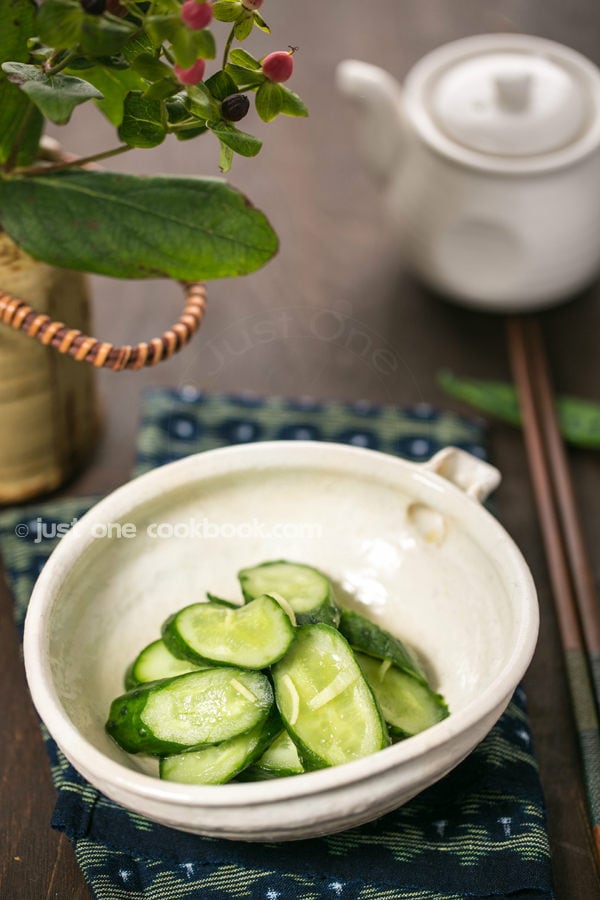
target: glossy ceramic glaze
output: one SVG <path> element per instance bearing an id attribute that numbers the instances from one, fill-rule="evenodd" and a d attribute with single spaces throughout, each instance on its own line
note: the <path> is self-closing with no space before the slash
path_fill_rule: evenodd
<path id="1" fill-rule="evenodd" d="M 470 37 L 440 47 L 423 58 L 409 73 L 403 89 L 387 72 L 366 63 L 348 59 L 337 68 L 338 88 L 357 103 L 361 144 L 367 163 L 384 184 L 386 206 L 405 260 L 423 279 L 445 295 L 464 304 L 494 311 L 537 309 L 565 300 L 593 279 L 600 270 L 600 195 L 596 188 L 600 177 L 600 70 L 582 55 L 558 43 L 532 36 L 495 34 Z"/>
<path id="2" fill-rule="evenodd" d="M 106 795 L 153 820 L 188 831 L 234 839 L 289 840 L 338 831 L 372 819 L 400 805 L 448 772 L 483 738 L 505 708 L 533 653 L 538 629 L 537 599 L 528 569 L 511 539 L 479 502 L 499 481 L 496 469 L 450 447 L 425 465 L 412 464 L 372 451 L 327 443 L 273 442 L 214 450 L 165 466 L 117 490 L 91 510 L 60 543 L 38 580 L 28 611 L 24 644 L 27 675 L 34 702 L 49 730 L 72 764 Z M 123 672 L 142 647 L 159 635 L 161 622 L 178 607 L 202 599 L 206 590 L 241 601 L 235 573 L 241 568 L 278 557 L 311 563 L 331 574 L 339 596 L 406 640 L 418 653 L 436 686 L 447 698 L 452 716 L 427 731 L 369 757 L 335 768 L 270 782 L 191 787 L 157 780 L 155 762 L 126 754 L 107 737 L 104 726 L 110 701 L 122 691 Z"/>

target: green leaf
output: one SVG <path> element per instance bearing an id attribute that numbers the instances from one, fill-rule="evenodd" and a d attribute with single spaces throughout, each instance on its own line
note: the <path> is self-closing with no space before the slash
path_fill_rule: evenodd
<path id="1" fill-rule="evenodd" d="M 514 425 L 520 424 L 520 415 L 517 395 L 513 386 L 507 383 L 494 381 L 487 381 L 458 377 L 445 370 L 438 373 L 438 382 L 443 389 L 452 396 L 472 405 L 481 410 L 493 414 Z"/>
<path id="2" fill-rule="evenodd" d="M 239 87 L 252 87 L 260 85 L 264 83 L 266 79 L 261 70 L 257 71 L 252 70 L 231 64 L 227 64 L 225 70 Z"/>
<path id="3" fill-rule="evenodd" d="M 83 75 L 86 80 L 100 91 L 103 99 L 96 99 L 95 102 L 99 109 L 113 125 L 118 127 L 123 119 L 123 109 L 125 98 L 130 91 L 141 91 L 146 89 L 146 82 L 131 69 L 120 71 L 102 66 L 94 66 L 84 70 Z M 71 72 L 70 68 L 64 72 Z"/>
<path id="4" fill-rule="evenodd" d="M 180 91 L 177 95 L 166 101 L 164 105 L 166 110 L 169 124 L 177 124 L 190 118 L 191 114 L 190 110 L 191 104 L 191 100 L 185 92 Z"/>
<path id="5" fill-rule="evenodd" d="M 124 20 L 118 21 L 109 20 L 103 17 L 86 15 L 81 26 L 80 45 L 84 53 L 91 57 L 100 57 L 115 54 L 125 46 L 135 31 L 135 25 Z"/>
<path id="6" fill-rule="evenodd" d="M 443 390 L 453 397 L 514 426 L 521 425 L 521 415 L 517 391 L 512 384 L 499 381 L 458 377 L 447 371 L 440 371 L 438 375 L 438 381 Z M 556 399 L 556 409 L 561 432 L 568 443 L 584 448 L 600 448 L 600 404 L 568 395 L 559 395 Z"/>
<path id="7" fill-rule="evenodd" d="M 172 70 L 155 55 L 150 53 L 142 52 L 132 61 L 131 66 L 136 73 L 148 81 L 155 82 L 172 75 Z"/>
<path id="8" fill-rule="evenodd" d="M 179 140 L 188 140 L 200 134 L 204 133 L 208 130 L 205 124 L 206 116 L 201 120 L 194 116 L 194 104 L 190 97 L 184 92 L 180 92 L 165 103 L 168 119 L 169 126 L 176 126 L 181 123 L 186 123 L 186 127 L 180 130 L 176 130 L 174 133 Z M 194 121 L 198 124 L 191 124 L 190 120 Z"/>
<path id="9" fill-rule="evenodd" d="M 98 57 L 94 59 L 90 59 L 82 56 L 70 58 L 68 68 L 70 72 L 83 70 L 91 68 L 95 65 L 99 65 L 117 70 L 123 71 L 130 68 L 130 64 L 123 54 L 121 53 L 111 56 Z"/>
<path id="10" fill-rule="evenodd" d="M 190 68 L 198 58 L 213 59 L 216 54 L 216 48 L 214 38 L 211 32 L 205 29 L 193 30 L 188 27 L 181 21 L 180 26 L 172 35 L 172 47 L 177 64 L 184 68 Z"/>
<path id="11" fill-rule="evenodd" d="M 191 31 L 195 44 L 197 57 L 210 60 L 214 59 L 216 55 L 216 46 L 214 37 L 211 31 L 207 29 L 200 29 L 195 31 Z"/>
<path id="12" fill-rule="evenodd" d="M 174 132 L 176 136 L 179 140 L 187 140 L 200 134 L 204 133 L 208 130 L 205 123 L 207 115 L 200 117 L 196 115 L 197 111 L 193 102 L 189 96 L 184 92 L 180 92 L 165 103 L 169 126 L 175 126 L 185 123 L 185 127 Z"/>
<path id="13" fill-rule="evenodd" d="M 254 22 L 257 28 L 258 28 L 265 33 L 271 35 L 271 30 L 266 22 L 259 13 L 255 11 L 253 15 L 254 17 Z"/>
<path id="14" fill-rule="evenodd" d="M 6 63 L 1 66 L 10 80 L 19 84 L 21 88 L 38 108 L 44 116 L 57 124 L 65 124 L 69 119 L 74 108 L 78 105 L 90 99 L 101 99 L 102 95 L 95 87 L 83 79 L 63 74 L 58 74 L 54 76 L 46 76 L 39 67 L 18 63 Z"/>
<path id="15" fill-rule="evenodd" d="M 279 84 L 266 80 L 259 88 L 256 95 L 256 105 L 257 113 L 264 122 L 270 122 L 281 112 L 283 105 L 283 97 Z"/>
<path id="16" fill-rule="evenodd" d="M 48 79 L 41 67 L 34 65 L 18 62 L 8 61 L 2 63 L 0 67 L 8 79 L 13 83 L 21 86 L 29 81 L 47 81 Z"/>
<path id="17" fill-rule="evenodd" d="M 118 53 L 113 55 L 96 57 L 89 62 L 119 71 L 124 71 L 130 69 L 130 63 L 123 53 Z"/>
<path id="18" fill-rule="evenodd" d="M 234 34 L 236 39 L 241 42 L 248 38 L 252 31 L 254 24 L 253 13 L 247 13 L 236 22 L 234 26 Z"/>
<path id="19" fill-rule="evenodd" d="M 252 56 L 252 55 L 242 48 L 237 48 L 232 50 L 229 57 L 231 62 L 237 66 L 252 70 L 261 68 L 261 63 Z"/>
<path id="20" fill-rule="evenodd" d="M 166 277 L 184 281 L 200 280 L 242 275 L 256 270 L 266 263 L 277 250 L 277 238 L 264 215 L 250 205 L 247 199 L 220 179 L 199 179 L 168 176 L 146 177 L 98 171 L 65 170 L 32 177 L 0 178 L 0 223 L 15 241 L 34 257 L 58 266 L 123 278 L 143 278 Z"/>
<path id="21" fill-rule="evenodd" d="M 145 91 L 145 96 L 151 99 L 157 99 L 161 100 L 172 96 L 180 91 L 181 85 L 170 76 L 149 86 Z"/>
<path id="22" fill-rule="evenodd" d="M 9 82 L 5 74 L 0 71 L 0 164 L 5 163 L 9 158 L 16 139 L 22 130 L 21 146 L 15 162 L 19 165 L 28 165 L 35 159 L 43 124 L 42 116 L 17 86 Z M 24 62 L 29 58 L 28 39 L 35 29 L 34 25 L 35 5 L 29 0 L 11 0 L 11 2 L 0 2 L 0 59 Z"/>
<path id="23" fill-rule="evenodd" d="M 149 99 L 140 92 L 130 92 L 125 99 L 124 103 L 123 120 L 118 130 L 119 138 L 131 146 L 141 148 L 149 148 L 157 146 L 163 141 L 166 135 L 166 130 L 162 118 L 162 102 L 157 99 Z"/>
<path id="24" fill-rule="evenodd" d="M 56 124 L 61 125 L 68 122 L 74 108 L 90 99 L 102 99 L 102 94 L 86 81 L 66 75 L 58 75 L 48 79 L 48 83 L 30 81 L 26 83 L 22 89 L 30 98 L 44 116 Z"/>
<path id="25" fill-rule="evenodd" d="M 145 17 L 145 26 L 147 34 L 153 45 L 158 48 L 164 41 L 172 41 L 174 35 L 181 29 L 182 23 L 179 14 L 170 14 L 168 15 L 150 15 Z"/>
<path id="26" fill-rule="evenodd" d="M 184 27 L 174 34 L 172 40 L 172 48 L 175 59 L 177 65 L 184 69 L 190 68 L 196 62 L 197 54 L 195 44 L 192 38 L 192 33 L 190 29 Z"/>
<path id="27" fill-rule="evenodd" d="M 245 10 L 241 3 L 234 0 L 217 0 L 217 2 L 213 3 L 213 13 L 216 20 L 224 22 L 233 22 L 238 20 L 245 12 Z"/>
<path id="28" fill-rule="evenodd" d="M 128 41 L 121 52 L 131 64 L 134 59 L 142 53 L 153 53 L 155 49 L 154 45 L 148 34 L 141 32 L 136 32 Z"/>
<path id="29" fill-rule="evenodd" d="M 208 130 L 207 126 L 201 123 L 196 127 L 192 128 L 192 127 L 180 130 L 175 133 L 175 137 L 180 141 L 187 141 L 207 132 Z"/>
<path id="30" fill-rule="evenodd" d="M 237 86 L 229 74 L 222 69 L 206 80 L 205 84 L 212 96 L 218 100 L 221 101 L 232 94 L 237 93 Z"/>
<path id="31" fill-rule="evenodd" d="M 234 156 L 234 151 L 222 141 L 219 141 L 220 147 L 219 169 L 225 174 L 229 172 L 231 168 Z"/>
<path id="32" fill-rule="evenodd" d="M 79 43 L 81 31 L 86 16 L 78 0 L 46 0 L 41 4 L 36 21 L 37 29 L 39 36 L 43 42 L 52 47 L 58 49 L 75 48 Z"/>
<path id="33" fill-rule="evenodd" d="M 78 56 L 76 57 L 70 57 L 68 69 L 62 71 L 77 72 L 94 67 L 94 61 L 82 56 Z"/>
<path id="34" fill-rule="evenodd" d="M 188 87 L 187 94 L 192 105 L 194 113 L 206 121 L 214 118 L 219 112 L 219 106 L 208 87 L 208 83 L 212 79 L 208 79 L 207 83 L 199 83 L 198 85 Z"/>
<path id="35" fill-rule="evenodd" d="M 213 132 L 219 139 L 223 143 L 239 154 L 246 157 L 253 157 L 258 154 L 262 146 L 262 142 L 256 137 L 238 129 L 233 124 L 223 121 L 217 123 L 209 126 Z"/>
<path id="36" fill-rule="evenodd" d="M 281 83 L 279 86 L 282 98 L 282 104 L 280 112 L 285 115 L 296 117 L 305 117 L 309 115 L 307 107 L 298 95 L 293 92 Z"/>

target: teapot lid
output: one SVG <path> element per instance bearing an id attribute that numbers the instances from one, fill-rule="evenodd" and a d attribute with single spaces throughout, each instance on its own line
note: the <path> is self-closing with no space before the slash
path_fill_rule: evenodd
<path id="1" fill-rule="evenodd" d="M 569 144 L 583 131 L 588 114 L 586 98 L 581 85 L 567 68 L 544 56 L 521 52 L 493 51 L 459 61 L 441 75 L 432 91 L 431 110 L 441 129 L 453 139 L 477 151 L 510 156 L 522 156 L 551 152 Z"/>
<path id="2" fill-rule="evenodd" d="M 600 135 L 600 72 L 591 62 L 577 52 L 552 41 L 525 35 L 490 34 L 466 38 L 441 47 L 424 57 L 411 72 L 406 83 L 407 112 L 427 139 L 448 154 L 487 168 L 544 168 L 553 161 L 579 155 L 598 143 Z"/>

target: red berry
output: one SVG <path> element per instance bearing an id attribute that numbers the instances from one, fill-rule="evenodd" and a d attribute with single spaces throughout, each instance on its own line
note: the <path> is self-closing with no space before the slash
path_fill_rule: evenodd
<path id="1" fill-rule="evenodd" d="M 258 10 L 263 4 L 264 0 L 242 0 L 242 4 L 246 9 L 253 10 Z"/>
<path id="2" fill-rule="evenodd" d="M 203 80 L 206 64 L 204 59 L 198 59 L 191 67 L 184 69 L 176 65 L 174 67 L 175 74 L 180 83 L 186 85 L 194 85 Z"/>
<path id="3" fill-rule="evenodd" d="M 262 70 L 264 75 L 270 80 L 274 82 L 285 82 L 291 77 L 294 65 L 292 52 L 280 51 L 275 51 L 266 56 L 262 62 Z"/>
<path id="4" fill-rule="evenodd" d="M 198 0 L 185 0 L 181 8 L 181 19 L 191 30 L 199 30 L 205 28 L 211 21 L 213 17 L 213 12 L 211 0 L 204 0 L 204 2 L 198 2 Z"/>

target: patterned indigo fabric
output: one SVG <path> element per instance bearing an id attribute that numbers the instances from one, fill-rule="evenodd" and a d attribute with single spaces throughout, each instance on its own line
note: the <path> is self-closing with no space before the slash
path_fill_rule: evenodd
<path id="1" fill-rule="evenodd" d="M 86 880 L 97 900 L 356 900 L 462 900 L 466 898 L 553 898 L 550 863 L 541 789 L 532 747 L 523 691 L 518 689 L 506 713 L 477 749 L 447 777 L 399 809 L 373 823 L 337 835 L 293 843 L 248 844 L 193 836 L 157 825 L 114 804 L 88 784 L 73 769 L 43 729 L 58 797 L 52 824 L 70 837 Z M 481 422 L 439 412 L 425 405 L 408 408 L 240 397 L 206 396 L 189 387 L 181 390 L 154 390 L 146 395 L 138 446 L 138 473 L 193 452 L 227 444 L 277 438 L 331 440 L 371 447 L 420 461 L 450 442 L 484 457 Z M 0 545 L 15 600 L 15 618 L 22 624 L 32 584 L 58 538 L 35 539 L 43 522 L 43 535 L 52 535 L 57 525 L 81 516 L 93 500 L 67 500 L 4 513 L 0 518 Z"/>

